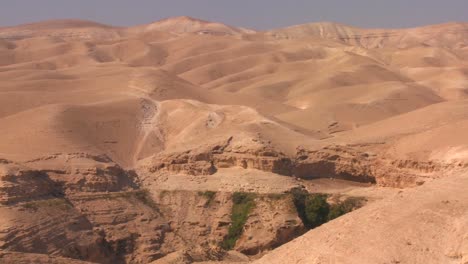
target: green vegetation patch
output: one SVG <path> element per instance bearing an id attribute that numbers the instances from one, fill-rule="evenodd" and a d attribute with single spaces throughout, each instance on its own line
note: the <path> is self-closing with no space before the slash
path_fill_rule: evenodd
<path id="1" fill-rule="evenodd" d="M 321 193 L 309 194 L 306 190 L 300 189 L 293 189 L 291 193 L 293 197 L 293 201 L 298 214 L 306 228 L 311 229 L 315 228 L 327 222 L 337 218 L 343 215 L 363 206 L 365 199 L 358 197 L 350 197 L 342 202 L 338 202 L 335 204 L 331 204 L 327 201 L 330 195 Z"/>
<path id="2" fill-rule="evenodd" d="M 225 238 L 221 244 L 221 247 L 226 250 L 230 250 L 234 248 L 236 243 L 238 239 L 242 234 L 244 226 L 248 219 L 250 213 L 255 206 L 255 201 L 256 195 L 252 193 L 235 192 L 232 197 L 233 205 L 231 215 L 231 224 L 228 231 L 228 234 Z"/>
<path id="3" fill-rule="evenodd" d="M 305 215 L 309 228 L 314 228 L 323 224 L 328 221 L 328 215 L 330 211 L 330 206 L 327 202 L 328 195 L 323 194 L 312 194 L 307 196 L 305 200 Z"/>
<path id="4" fill-rule="evenodd" d="M 208 206 L 213 202 L 216 195 L 216 192 L 212 191 L 203 191 L 205 192 L 200 191 L 199 193 L 198 191 L 198 195 L 203 197 L 207 199 L 206 200 L 205 206 Z"/>
<path id="5" fill-rule="evenodd" d="M 330 221 L 350 212 L 362 207 L 365 203 L 365 198 L 359 197 L 348 197 L 342 202 L 337 203 L 330 206 L 330 210 L 328 216 L 328 221 Z"/>

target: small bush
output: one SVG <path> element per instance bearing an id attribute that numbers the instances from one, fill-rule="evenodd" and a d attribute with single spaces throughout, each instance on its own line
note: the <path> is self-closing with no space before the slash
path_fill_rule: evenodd
<path id="1" fill-rule="evenodd" d="M 255 194 L 249 193 L 235 192 L 232 197 L 233 205 L 231 215 L 231 224 L 228 231 L 228 234 L 225 238 L 221 244 L 221 247 L 226 250 L 230 250 L 233 249 L 238 239 L 242 234 L 244 226 L 247 221 L 252 209 L 255 207 Z"/>
<path id="2" fill-rule="evenodd" d="M 330 205 L 330 211 L 328 215 L 328 219 L 329 221 L 337 218 L 345 214 L 346 212 L 342 206 L 341 205 L 341 204 Z"/>
<path id="3" fill-rule="evenodd" d="M 214 199 L 216 195 L 216 192 L 212 191 L 208 191 L 202 192 L 201 191 L 197 193 L 199 194 L 197 195 L 202 196 L 206 198 L 206 201 L 205 206 L 209 206 L 212 202 Z"/>
<path id="4" fill-rule="evenodd" d="M 310 228 L 314 228 L 320 226 L 328 221 L 328 215 L 330 211 L 330 207 L 327 201 L 328 196 L 324 194 L 312 194 L 307 197 L 305 203 L 305 214 L 307 222 L 307 226 Z"/>
<path id="5" fill-rule="evenodd" d="M 345 201 L 331 205 L 327 201 L 329 196 L 326 194 L 309 194 L 306 190 L 297 188 L 290 191 L 291 192 L 296 210 L 303 223 L 306 228 L 311 229 L 319 226 L 327 222 L 337 218 L 354 210 L 363 206 L 364 202 L 364 199 L 359 197 L 348 197 Z"/>
<path id="6" fill-rule="evenodd" d="M 291 189 L 291 193 L 293 198 L 293 202 L 296 209 L 298 215 L 301 220 L 306 228 L 309 228 L 309 226 L 306 214 L 305 205 L 306 198 L 307 198 L 309 194 L 306 190 L 298 188 Z"/>
<path id="7" fill-rule="evenodd" d="M 330 221 L 350 212 L 351 212 L 363 206 L 364 202 L 365 199 L 360 197 L 350 197 L 343 201 L 343 202 L 332 205 L 331 204 L 330 211 L 328 217 L 328 221 Z"/>

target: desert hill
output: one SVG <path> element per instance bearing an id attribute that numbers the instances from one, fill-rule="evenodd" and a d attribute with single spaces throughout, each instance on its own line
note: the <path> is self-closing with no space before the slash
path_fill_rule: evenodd
<path id="1" fill-rule="evenodd" d="M 148 31 L 160 31 L 174 33 L 178 34 L 191 33 L 201 34 L 218 35 L 235 35 L 246 34 L 256 32 L 248 29 L 238 28 L 226 25 L 219 23 L 211 22 L 190 17 L 184 16 L 180 17 L 173 17 L 165 19 L 146 25 L 133 28 L 147 32 Z"/>
<path id="2" fill-rule="evenodd" d="M 211 261 L 249 262 L 262 257 L 260 263 L 278 263 L 305 262 L 309 263 L 358 262 L 459 263 L 467 257 L 462 233 L 467 211 L 463 203 L 468 164 L 468 142 L 465 135 L 468 128 L 468 28 L 466 23 L 453 23 L 406 29 L 365 29 L 333 23 L 314 23 L 261 32 L 188 17 L 174 17 L 148 24 L 124 28 L 77 20 L 57 20 L 0 28 L 0 215 L 0 263 L 66 263 L 71 259 L 85 263 L 189 263 Z M 327 208 L 338 208 L 348 214 L 313 230 L 299 204 L 313 198 L 324 197 Z M 358 246 L 369 249 L 368 256 L 360 251 Z M 358 242 L 352 241 L 356 234 L 363 234 Z"/>
<path id="3" fill-rule="evenodd" d="M 401 29 L 363 29 L 336 23 L 328 22 L 323 23 L 314 23 L 290 27 L 266 32 L 267 36 L 272 36 L 273 38 L 288 39 L 297 39 L 311 37 L 315 36 L 334 40 L 354 45 L 362 46 L 368 48 L 407 48 L 420 45 L 446 47 L 463 47 L 467 45 L 466 33 L 468 29 L 468 24 L 463 22 L 459 23 L 454 22 L 450 23 L 415 28 Z"/>

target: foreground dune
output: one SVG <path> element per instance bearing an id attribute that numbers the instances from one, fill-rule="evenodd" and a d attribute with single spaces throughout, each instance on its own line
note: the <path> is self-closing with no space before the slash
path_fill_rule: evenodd
<path id="1" fill-rule="evenodd" d="M 466 186 L 468 177 L 465 173 L 461 175 L 451 175 L 449 179 L 438 180 L 416 189 L 405 190 L 320 227 L 274 251 L 255 263 L 399 263 L 466 263 L 467 259 L 468 241 L 466 228 L 468 223 Z"/>

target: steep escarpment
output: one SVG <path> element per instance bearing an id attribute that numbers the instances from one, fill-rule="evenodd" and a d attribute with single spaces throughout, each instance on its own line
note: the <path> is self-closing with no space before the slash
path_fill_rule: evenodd
<path id="1" fill-rule="evenodd" d="M 184 248 L 194 260 L 216 259 L 221 260 L 229 249 L 234 249 L 249 255 L 254 255 L 262 251 L 271 249 L 285 243 L 303 233 L 303 226 L 295 211 L 291 199 L 286 196 L 276 197 L 276 196 L 252 194 L 252 210 L 246 213 L 247 222 L 243 223 L 239 226 L 241 234 L 234 239 L 229 247 L 224 246 L 232 225 L 236 225 L 238 219 L 233 215 L 236 205 L 235 197 L 239 193 L 204 191 L 172 191 L 158 190 L 153 197 L 163 213 L 168 219 L 172 219 L 171 224 L 172 234 L 167 239 L 167 247 Z"/>
<path id="2" fill-rule="evenodd" d="M 41 254 L 32 254 L 13 252 L 8 252 L 2 251 L 0 254 L 0 261 L 7 263 L 26 263 L 49 264 L 89 264 L 93 262 L 87 262 L 69 258 L 55 257 L 45 255 Z"/>
<path id="3" fill-rule="evenodd" d="M 0 175 L 1 177 L 0 195 L 2 204 L 8 204 L 15 203 L 32 199 L 38 199 L 63 196 L 61 189 L 57 184 L 52 181 L 47 173 L 29 169 L 14 163 L 6 164 L 4 163 L 1 167 Z"/>
<path id="4" fill-rule="evenodd" d="M 293 157 L 280 151 L 265 140 L 250 137 L 251 144 L 245 144 L 246 138 L 237 138 L 233 136 L 212 145 L 165 156 L 164 152 L 143 161 L 135 171 L 126 171 L 105 155 L 95 155 L 83 153 L 53 154 L 26 161 L 25 165 L 2 159 L 0 184 L 2 223 L 2 250 L 38 254 L 44 254 L 102 263 L 146 263 L 178 253 L 194 261 L 221 260 L 233 257 L 226 252 L 232 249 L 252 257 L 280 246 L 301 235 L 312 226 L 309 222 L 311 215 L 324 214 L 320 210 L 326 208 L 327 212 L 318 223 L 323 223 L 354 209 L 353 205 L 333 206 L 344 201 L 334 196 L 322 195 L 324 204 L 317 207 L 315 196 L 308 196 L 307 191 L 309 185 L 306 181 L 322 178 L 342 179 L 355 182 L 376 183 L 381 186 L 402 187 L 418 186 L 429 180 L 454 171 L 466 169 L 466 164 L 461 162 L 451 163 L 394 159 L 372 152 L 371 148 L 359 145 L 333 145 L 315 149 L 299 148 Z M 297 182 L 294 186 L 305 189 L 305 193 L 299 198 L 285 187 L 278 192 L 273 188 L 264 193 L 243 193 L 224 179 L 226 189 L 222 190 L 214 185 L 207 190 L 199 189 L 196 184 L 222 177 L 226 170 L 233 170 L 230 174 L 252 171 L 252 175 L 263 173 L 278 174 Z M 184 190 L 167 190 L 164 185 L 152 184 L 169 177 L 187 179 Z M 223 177 L 237 177 L 227 174 Z"/>
<path id="5" fill-rule="evenodd" d="M 92 155 L 85 153 L 59 153 L 34 159 L 26 162 L 27 165 L 49 175 L 52 180 L 61 186 L 64 191 L 68 193 L 79 192 L 112 192 L 134 190 L 137 186 L 135 182 L 136 178 L 134 172 L 125 170 L 105 155 Z"/>
<path id="6" fill-rule="evenodd" d="M 31 162 L 28 167 L 10 163 L 2 165 L 1 189 L 2 201 L 0 208 L 4 217 L 2 221 L 2 250 L 30 253 L 46 254 L 102 263 L 121 263 L 134 257 L 135 251 L 140 245 L 135 246 L 130 243 L 136 234 L 130 235 L 127 231 L 119 237 L 119 232 L 125 223 L 132 223 L 134 217 L 147 214 L 152 216 L 153 209 L 149 208 L 139 197 L 130 190 L 136 187 L 119 183 L 120 180 L 128 179 L 126 172 L 114 164 L 103 165 L 104 160 L 98 161 L 88 158 L 93 156 L 71 154 L 67 155 L 72 171 L 60 170 L 45 164 L 56 156 L 51 156 L 51 159 L 42 159 Z M 107 202 L 108 206 L 101 212 L 102 206 L 94 204 L 91 201 L 100 201 L 99 203 L 117 196 L 117 205 Z M 147 227 L 143 230 L 160 230 L 156 227 Z M 141 255 L 140 259 L 148 259 L 147 256 Z M 114 231 L 112 227 L 116 227 L 118 231 Z M 105 215 L 102 220 L 99 215 Z M 104 225 L 110 221 L 110 226 Z M 120 178 L 116 183 L 115 178 Z M 126 250 L 127 246 L 131 249 Z"/>
<path id="7" fill-rule="evenodd" d="M 2 216 L 1 246 L 2 250 L 32 253 L 50 254 L 77 259 L 86 259 L 92 261 L 101 261 L 113 260 L 111 252 L 107 248 L 103 236 L 93 232 L 92 226 L 86 218 L 82 216 L 80 212 L 73 207 L 70 200 L 66 198 L 61 190 L 49 179 L 46 173 L 28 170 L 23 172 L 8 173 L 2 176 L 2 186 L 11 186 L 13 182 L 17 184 L 16 188 L 2 188 L 2 204 L 0 208 Z M 33 192 L 22 191 L 30 187 Z M 42 188 L 39 193 L 36 188 Z"/>
<path id="8" fill-rule="evenodd" d="M 2 164 L 1 191 L 2 202 L 0 211 L 3 215 L 1 233 L 1 249 L 6 252 L 22 252 L 27 254 L 19 256 L 8 255 L 9 260 L 33 257 L 35 253 L 101 263 L 145 263 L 181 252 L 194 261 L 232 259 L 232 254 L 227 251 L 232 249 L 253 256 L 277 247 L 303 234 L 306 229 L 290 193 L 266 193 L 262 194 L 231 191 L 169 190 L 155 188 L 145 189 L 146 181 L 138 181 L 133 172 L 126 171 L 115 164 L 107 157 L 76 153 L 51 155 L 28 162 L 29 167 L 4 160 Z M 53 166 L 57 158 L 67 160 L 59 167 Z M 248 197 L 248 207 L 244 207 L 245 201 L 235 197 Z M 115 182 L 114 177 L 127 180 Z"/>
<path id="9" fill-rule="evenodd" d="M 233 137 L 222 143 L 202 148 L 173 153 L 162 152 L 144 163 L 143 169 L 155 174 L 166 172 L 194 175 L 212 175 L 219 169 L 236 167 L 246 169 L 256 169 L 287 176 L 292 176 L 305 179 L 330 178 L 377 184 L 381 186 L 404 188 L 422 184 L 427 180 L 440 177 L 440 176 L 453 170 L 461 170 L 468 167 L 466 163 L 459 161 L 448 162 L 439 160 L 418 160 L 404 159 L 378 154 L 372 151 L 367 151 L 355 146 L 332 145 L 316 149 L 309 149 L 302 147 L 298 147 L 296 155 L 290 156 L 266 144 L 258 148 L 249 149 L 244 147 L 238 148 L 231 144 Z"/>
<path id="10" fill-rule="evenodd" d="M 301 178 L 308 178 L 325 177 L 345 179 L 354 181 L 376 183 L 382 186 L 403 188 L 422 184 L 427 180 L 439 177 L 454 170 L 462 170 L 467 168 L 468 164 L 461 161 L 448 162 L 440 160 L 420 160 L 402 159 L 383 155 L 370 151 L 365 151 L 361 150 L 355 146 L 341 146 L 335 145 L 316 150 L 312 150 L 298 149 L 298 153 L 295 160 L 294 175 Z"/>
<path id="11" fill-rule="evenodd" d="M 249 148 L 235 141 L 232 145 L 233 137 L 229 137 L 227 140 L 217 144 L 197 149 L 187 150 L 183 152 L 175 153 L 161 153 L 151 159 L 149 171 L 154 172 L 164 170 L 177 173 L 181 172 L 193 175 L 209 175 L 214 173 L 220 168 L 240 167 L 246 169 L 256 169 L 286 175 L 290 175 L 291 171 L 291 161 L 284 153 L 277 151 L 269 145 L 263 144 L 255 144 L 259 142 L 254 139 L 250 142 L 254 144 L 254 148 Z"/>
<path id="12" fill-rule="evenodd" d="M 162 217 L 148 194 L 139 188 L 132 173 L 124 170 L 105 156 L 97 156 L 81 153 L 70 154 L 58 154 L 32 160 L 27 163 L 29 167 L 7 164 L 3 165 L 2 188 L 2 203 L 1 210 L 4 215 L 2 233 L 2 250 L 53 255 L 101 263 L 146 263 L 171 252 L 160 250 L 166 231 L 167 220 Z"/>

